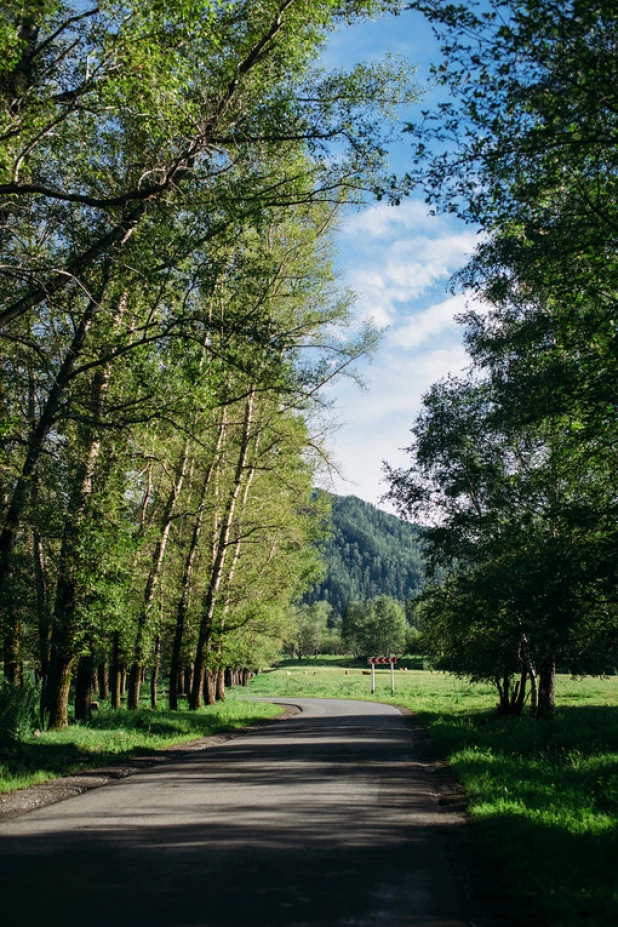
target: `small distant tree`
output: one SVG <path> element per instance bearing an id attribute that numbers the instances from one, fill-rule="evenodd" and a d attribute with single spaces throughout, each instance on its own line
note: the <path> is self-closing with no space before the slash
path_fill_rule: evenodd
<path id="1" fill-rule="evenodd" d="M 383 595 L 373 600 L 372 607 L 373 617 L 367 642 L 378 654 L 390 654 L 405 651 L 407 627 L 403 605 L 389 596 Z"/>
<path id="2" fill-rule="evenodd" d="M 312 655 L 316 657 L 321 652 L 322 644 L 326 637 L 328 621 L 332 609 L 329 603 L 324 600 L 311 605 L 304 605 L 297 607 L 294 616 L 294 628 L 292 644 L 293 649 L 300 662 L 305 656 Z"/>
<path id="3" fill-rule="evenodd" d="M 402 652 L 406 649 L 406 636 L 408 627 L 403 606 L 390 596 L 383 595 L 369 601 L 349 603 L 342 625 L 342 638 L 346 647 L 357 657 Z"/>
<path id="4" fill-rule="evenodd" d="M 371 622 L 371 604 L 368 600 L 363 602 L 349 602 L 342 621 L 342 640 L 346 650 L 356 657 L 362 657 L 366 652 L 366 642 L 368 635 L 368 628 Z"/>

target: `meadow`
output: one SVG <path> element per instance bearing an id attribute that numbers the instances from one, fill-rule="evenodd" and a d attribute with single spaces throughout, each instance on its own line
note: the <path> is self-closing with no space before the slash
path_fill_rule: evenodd
<path id="1" fill-rule="evenodd" d="M 253 679 L 250 692 L 254 696 L 361 698 L 393 703 L 412 709 L 428 730 L 463 788 L 480 849 L 498 870 L 503 888 L 514 909 L 536 912 L 533 920 L 522 920 L 522 924 L 574 927 L 583 924 L 593 927 L 618 923 L 618 676 L 602 679 L 576 679 L 559 675 L 556 692 L 558 711 L 555 721 L 533 722 L 528 718 L 499 718 L 495 713 L 496 693 L 491 687 L 471 684 L 442 673 L 415 670 L 396 672 L 396 692 L 391 696 L 389 671 L 377 671 L 377 692 L 371 696 L 370 679 L 359 669 L 319 665 L 310 660 L 301 665 L 290 663 Z"/>

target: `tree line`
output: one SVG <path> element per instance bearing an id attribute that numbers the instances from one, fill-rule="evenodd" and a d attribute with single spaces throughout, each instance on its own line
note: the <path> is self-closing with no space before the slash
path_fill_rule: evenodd
<path id="1" fill-rule="evenodd" d="M 416 141 L 409 182 L 422 184 L 433 208 L 451 211 L 484 232 L 475 253 L 456 281 L 485 306 L 470 308 L 461 320 L 471 364 L 467 375 L 438 382 L 428 391 L 412 431 L 409 468 L 387 469 L 391 497 L 404 515 L 425 520 L 428 554 L 436 578 L 417 605 L 426 642 L 443 668 L 497 685 L 501 712 L 519 714 L 528 695 L 536 718 L 554 714 L 556 667 L 575 673 L 609 673 L 618 663 L 618 423 L 617 234 L 618 18 L 615 5 L 603 0 L 494 0 L 484 5 L 418 1 L 411 5 L 425 12 L 441 41 L 444 62 L 435 69 L 436 80 L 449 91 L 447 100 L 411 129 Z"/>
<path id="2" fill-rule="evenodd" d="M 399 8 L 388 0 L 173 0 L 114 0 L 96 5 L 34 0 L 0 10 L 0 339 L 0 597 L 5 681 L 16 686 L 33 669 L 42 685 L 42 712 L 52 728 L 68 724 L 69 692 L 74 691 L 76 717 L 88 716 L 94 675 L 117 708 L 126 684 L 129 708 L 137 708 L 148 669 L 154 706 L 161 666 L 168 677 L 170 706 L 185 694 L 192 709 L 223 695 L 225 675 L 266 662 L 283 639 L 288 605 L 320 574 L 315 543 L 326 521 L 325 500 L 312 494 L 313 475 L 323 459 L 321 387 L 353 369 L 354 361 L 375 346 L 375 331 L 348 326 L 349 298 L 338 290 L 331 266 L 332 234 L 342 209 L 390 192 L 385 166 L 388 118 L 415 94 L 408 67 L 395 59 L 323 73 L 315 63 L 329 30 Z"/>
<path id="3" fill-rule="evenodd" d="M 349 602 L 343 617 L 335 615 L 329 601 L 322 600 L 309 604 L 297 604 L 292 611 L 293 620 L 284 650 L 301 661 L 304 657 L 316 657 L 321 654 L 350 655 L 357 660 L 363 657 L 417 653 L 420 636 L 416 628 L 409 623 L 404 604 L 385 594 L 369 599 Z"/>

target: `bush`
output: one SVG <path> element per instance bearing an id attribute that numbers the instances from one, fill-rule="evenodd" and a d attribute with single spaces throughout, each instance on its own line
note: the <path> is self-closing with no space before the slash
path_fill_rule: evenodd
<path id="1" fill-rule="evenodd" d="M 27 684 L 17 687 L 5 683 L 0 690 L 0 743 L 8 743 L 20 740 L 34 730 L 38 723 L 38 709 L 39 695 L 35 687 Z"/>

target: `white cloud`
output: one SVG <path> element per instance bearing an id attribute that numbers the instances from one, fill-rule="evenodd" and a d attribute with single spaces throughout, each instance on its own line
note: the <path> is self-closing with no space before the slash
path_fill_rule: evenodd
<path id="1" fill-rule="evenodd" d="M 361 211 L 353 214 L 346 220 L 342 227 L 342 234 L 346 236 L 360 236 L 380 239 L 393 236 L 412 229 L 417 230 L 423 229 L 430 231 L 436 229 L 437 218 L 428 214 L 426 204 L 417 200 L 407 200 L 398 206 L 391 206 L 385 203 L 365 208 Z"/>
<path id="2" fill-rule="evenodd" d="M 465 296 L 448 296 L 445 285 L 452 274 L 465 264 L 478 241 L 476 234 L 449 216 L 428 217 L 425 204 L 411 199 L 397 208 L 380 205 L 351 217 L 344 225 L 340 242 L 341 266 L 345 285 L 358 295 L 355 315 L 360 319 L 372 318 L 379 326 L 389 326 L 384 341 L 370 369 L 362 371 L 369 389 L 363 392 L 344 382 L 333 387 L 336 409 L 342 424 L 330 443 L 347 481 L 336 479 L 330 488 L 342 494 L 354 493 L 376 504 L 386 488 L 381 484 L 383 459 L 395 466 L 404 465 L 406 458 L 401 449 L 410 443 L 410 430 L 421 406 L 422 397 L 433 383 L 449 374 L 457 375 L 471 363 L 461 343 L 461 333 L 453 318 L 467 308 Z"/>
<path id="3" fill-rule="evenodd" d="M 359 253 L 353 263 L 347 263 L 346 284 L 357 296 L 357 313 L 363 318 L 372 318 L 381 326 L 391 324 L 397 317 L 405 306 L 419 299 L 433 287 L 449 278 L 453 272 L 464 264 L 476 242 L 476 236 L 469 232 L 446 234 L 437 238 L 418 236 L 382 244 L 374 242 L 370 253 Z"/>
<path id="4" fill-rule="evenodd" d="M 434 304 L 427 309 L 417 314 L 404 324 L 392 328 L 389 333 L 388 340 L 392 343 L 402 348 L 409 349 L 416 348 L 431 337 L 440 334 L 444 334 L 447 330 L 456 331 L 457 327 L 455 316 L 465 311 L 469 301 L 467 297 L 460 295 L 456 295 L 442 302 Z"/>

